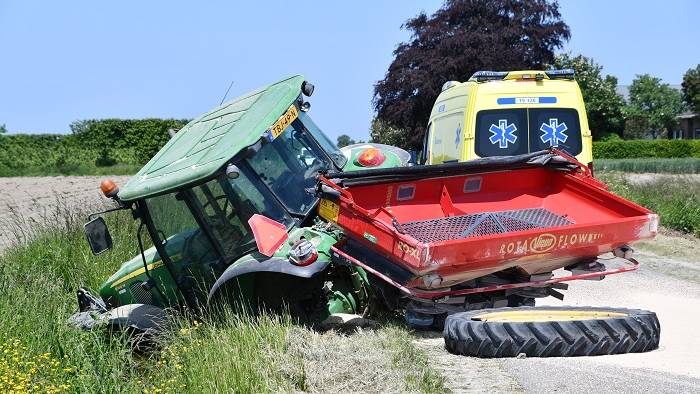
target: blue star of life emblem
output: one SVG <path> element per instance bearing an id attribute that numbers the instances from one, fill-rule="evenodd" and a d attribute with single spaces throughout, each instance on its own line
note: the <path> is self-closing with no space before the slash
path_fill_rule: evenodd
<path id="1" fill-rule="evenodd" d="M 549 123 L 543 123 L 540 128 L 540 131 L 542 131 L 541 139 L 543 143 L 547 143 L 551 146 L 555 146 L 566 141 L 568 137 L 565 132 L 568 128 L 564 122 L 560 124 L 558 118 L 549 119 Z"/>
<path id="2" fill-rule="evenodd" d="M 517 137 L 514 133 L 517 131 L 517 127 L 512 123 L 508 124 L 506 119 L 502 119 L 498 120 L 498 125 L 491 124 L 489 130 L 492 134 L 489 138 L 490 142 L 494 144 L 498 143 L 499 148 L 503 149 L 507 148 L 509 143 L 513 144 L 517 141 Z"/>

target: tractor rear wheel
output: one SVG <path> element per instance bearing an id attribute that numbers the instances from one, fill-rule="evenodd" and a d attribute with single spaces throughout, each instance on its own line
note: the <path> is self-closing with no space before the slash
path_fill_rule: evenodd
<path id="1" fill-rule="evenodd" d="M 645 310 L 598 307 L 518 307 L 477 310 L 454 314 L 447 317 L 443 332 L 446 348 L 451 353 L 485 358 L 502 357 L 513 357 L 523 354 L 529 357 L 559 357 L 604 355 L 646 352 L 658 348 L 660 335 L 660 325 L 655 313 Z"/>

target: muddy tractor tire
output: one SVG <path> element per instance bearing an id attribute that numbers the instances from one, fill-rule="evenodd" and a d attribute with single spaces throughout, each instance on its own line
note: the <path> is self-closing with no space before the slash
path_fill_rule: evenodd
<path id="1" fill-rule="evenodd" d="M 515 357 L 523 354 L 528 357 L 562 357 L 604 355 L 647 352 L 658 348 L 660 335 L 660 325 L 655 313 L 643 310 L 599 307 L 518 307 L 478 310 L 454 314 L 447 317 L 443 332 L 446 348 L 450 353 L 484 358 Z"/>

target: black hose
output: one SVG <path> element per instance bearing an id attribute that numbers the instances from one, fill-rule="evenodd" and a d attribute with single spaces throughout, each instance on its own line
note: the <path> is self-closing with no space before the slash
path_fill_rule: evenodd
<path id="1" fill-rule="evenodd" d="M 508 170 L 535 168 L 543 167 L 558 170 L 572 170 L 578 167 L 575 163 L 547 150 L 514 156 L 494 157 L 483 158 L 464 162 L 389 168 L 371 169 L 346 172 L 332 171 L 325 173 L 326 178 L 340 181 L 343 186 L 351 186 L 399 181 L 406 181 L 445 176 Z"/>

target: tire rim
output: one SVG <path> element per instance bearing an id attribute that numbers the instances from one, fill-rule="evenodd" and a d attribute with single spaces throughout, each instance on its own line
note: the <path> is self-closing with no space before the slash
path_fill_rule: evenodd
<path id="1" fill-rule="evenodd" d="M 570 310 L 529 310 L 509 311 L 489 312 L 473 316 L 470 320 L 496 322 L 538 322 L 561 321 L 588 320 L 593 320 L 624 317 L 629 315 L 626 313 L 601 310 L 580 310 L 572 309 Z"/>

